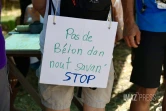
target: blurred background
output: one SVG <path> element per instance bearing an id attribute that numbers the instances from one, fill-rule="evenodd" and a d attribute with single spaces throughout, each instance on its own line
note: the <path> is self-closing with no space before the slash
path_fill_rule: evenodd
<path id="1" fill-rule="evenodd" d="M 107 105 L 106 110 L 107 111 L 128 111 L 131 99 L 136 87 L 131 83 L 129 82 L 131 70 L 132 69 L 131 62 L 131 49 L 127 47 L 122 37 L 123 23 L 122 24 L 123 18 L 123 17 L 120 0 L 114 0 L 113 2 L 114 10 L 113 8 L 114 16 L 114 20 L 119 22 L 119 29 L 117 35 L 117 41 L 115 46 L 114 55 L 113 62 L 114 60 L 115 73 L 116 71 L 115 77 L 111 100 L 109 104 Z M 34 10 L 30 0 L 2 0 L 2 6 L 3 6 L 2 10 L 1 19 L 3 31 L 4 36 L 7 37 L 6 36 L 9 32 L 13 30 L 19 25 L 26 25 L 34 23 L 36 21 L 42 21 L 39 14 Z M 41 111 L 41 110 L 31 97 L 24 89 L 21 85 L 19 85 L 15 87 L 17 87 L 17 91 L 15 93 L 16 97 L 14 100 L 14 105 L 15 109 L 12 111 L 16 110 L 21 111 Z M 23 64 L 24 65 L 22 66 L 26 67 L 25 70 L 21 71 L 24 72 L 28 81 L 32 84 L 37 91 L 38 91 L 37 85 L 38 83 L 38 79 L 36 76 L 35 72 L 38 67 L 39 64 L 32 64 L 34 63 L 38 63 L 38 60 L 27 60 L 27 57 L 23 59 L 28 62 Z M 154 100 L 151 104 L 151 111 L 160 111 L 158 107 L 160 107 L 162 103 L 161 102 L 163 98 L 164 90 L 165 86 L 163 85 L 163 81 L 161 78 L 161 85 L 159 88 Z M 70 111 L 78 111 L 78 110 L 74 104 L 72 104 L 72 110 Z M 26 65 L 27 64 L 30 64 L 30 67 L 27 65 L 27 68 Z"/>

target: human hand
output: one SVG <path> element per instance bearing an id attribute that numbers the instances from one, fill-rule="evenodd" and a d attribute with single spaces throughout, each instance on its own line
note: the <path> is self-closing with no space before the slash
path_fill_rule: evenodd
<path id="1" fill-rule="evenodd" d="M 138 27 L 135 22 L 127 22 L 129 23 L 125 23 L 124 27 L 123 36 L 126 43 L 129 47 L 132 47 L 137 48 L 140 43 L 141 37 L 140 38 L 141 33 Z"/>

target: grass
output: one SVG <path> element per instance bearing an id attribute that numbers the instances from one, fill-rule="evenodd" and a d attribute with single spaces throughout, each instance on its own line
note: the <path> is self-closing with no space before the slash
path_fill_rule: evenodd
<path id="1" fill-rule="evenodd" d="M 135 86 L 131 83 L 129 81 L 131 70 L 131 62 L 130 57 L 131 59 L 130 49 L 128 48 L 127 47 L 123 41 L 121 41 L 121 43 L 115 47 L 114 54 L 114 62 L 116 73 L 116 77 L 114 81 L 114 83 L 111 100 L 109 104 L 107 104 L 106 109 L 106 111 L 127 111 L 129 110 L 130 100 L 132 98 L 128 98 L 125 101 L 124 94 L 133 94 L 135 90 Z M 17 96 L 15 103 L 15 107 L 20 109 L 23 111 L 41 111 L 39 107 L 36 104 L 31 97 L 25 90 L 20 87 L 20 90 Z M 163 88 L 161 87 L 160 87 L 155 97 L 155 102 L 154 100 L 151 104 L 151 110 L 149 111 L 156 111 L 155 109 L 160 106 L 161 106 L 162 96 L 164 92 Z M 31 69 L 30 70 L 27 78 L 33 86 L 37 89 L 37 83 L 38 79 L 35 75 L 35 71 Z M 74 104 L 72 104 L 71 108 L 72 110 L 70 111 L 78 111 L 78 110 Z"/>
<path id="2" fill-rule="evenodd" d="M 2 26 L 4 33 L 5 34 L 10 31 L 14 29 L 15 28 L 18 23 L 19 25 L 18 21 L 20 14 L 20 10 L 16 8 L 12 8 L 12 10 L 8 10 L 2 9 L 1 21 L 2 25 Z"/>
<path id="3" fill-rule="evenodd" d="M 130 49 L 126 46 L 123 40 L 119 42 L 121 44 L 116 45 L 115 48 L 114 53 L 114 57 L 113 59 L 115 68 L 116 76 L 115 81 L 114 79 L 114 84 L 112 92 L 112 95 L 110 103 L 106 106 L 106 111 L 128 111 L 129 109 L 130 103 L 130 99 L 132 98 L 124 99 L 125 96 L 123 95 L 128 94 L 133 94 L 135 90 L 135 86 L 131 83 L 129 82 L 131 70 L 132 69 L 131 64 L 131 53 Z M 16 6 L 12 7 L 5 9 L 3 9 L 2 16 L 2 21 L 3 33 L 5 34 L 10 31 L 14 29 L 18 23 L 17 20 L 19 19 L 17 19 L 20 15 L 20 11 L 18 8 L 18 4 L 17 2 Z M 21 111 L 41 111 L 41 109 L 36 104 L 33 100 L 31 96 L 21 87 L 19 87 L 19 91 L 17 95 L 17 97 L 14 104 L 16 108 L 21 109 Z M 154 100 L 151 104 L 150 111 L 156 111 L 156 108 L 162 105 L 161 104 L 161 103 L 164 92 L 164 87 L 161 85 L 158 90 L 158 91 L 155 96 L 155 102 Z M 38 90 L 37 85 L 38 78 L 35 75 L 35 71 L 31 69 L 30 68 L 27 79 L 33 85 L 36 90 Z M 70 111 L 78 111 L 78 110 L 73 103 L 71 107 L 72 110 Z"/>

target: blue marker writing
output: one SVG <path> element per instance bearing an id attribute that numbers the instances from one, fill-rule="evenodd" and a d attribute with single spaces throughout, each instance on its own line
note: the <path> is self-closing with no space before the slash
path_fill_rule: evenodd
<path id="1" fill-rule="evenodd" d="M 78 81 L 81 83 L 83 83 L 87 82 L 85 83 L 90 84 L 88 83 L 96 78 L 94 75 L 86 75 L 75 73 L 70 72 L 66 72 L 65 76 L 68 77 L 62 81 L 70 81 L 70 80 L 74 82 L 74 84 L 77 80 Z"/>

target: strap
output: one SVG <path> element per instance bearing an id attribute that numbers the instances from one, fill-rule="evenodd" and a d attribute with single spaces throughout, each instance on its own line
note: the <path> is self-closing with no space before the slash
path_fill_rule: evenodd
<path id="1" fill-rule="evenodd" d="M 112 0 L 111 0 L 110 4 L 111 12 L 111 19 L 114 20 L 114 16 L 113 18 L 114 13 Z"/>
<path id="2" fill-rule="evenodd" d="M 52 1 L 53 0 L 49 0 L 49 8 L 48 15 L 52 15 L 51 14 L 53 8 L 53 12 L 55 16 L 56 14 L 56 10 Z"/>

